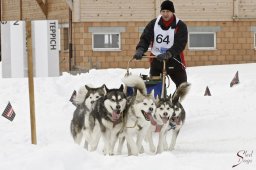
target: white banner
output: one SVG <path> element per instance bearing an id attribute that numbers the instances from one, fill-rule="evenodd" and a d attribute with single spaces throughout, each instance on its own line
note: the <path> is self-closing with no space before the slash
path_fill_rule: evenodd
<path id="1" fill-rule="evenodd" d="M 34 74 L 37 78 L 38 77 L 59 76 L 59 42 L 59 36 L 58 21 L 54 20 L 43 20 L 39 21 L 32 21 L 32 38 L 33 52 L 34 70 Z"/>
<path id="2" fill-rule="evenodd" d="M 9 78 L 14 77 L 12 78 L 26 77 L 27 75 L 27 58 L 26 47 L 25 26 L 25 22 L 23 21 L 1 21 L 1 41 L 2 49 L 1 47 L 2 59 L 2 77 L 5 78 Z"/>
<path id="3" fill-rule="evenodd" d="M 59 53 L 60 41 L 58 25 L 58 20 L 41 20 L 39 21 L 32 21 L 32 49 L 33 55 L 34 77 L 41 77 L 58 76 L 60 75 L 59 68 Z M 27 77 L 27 61 L 26 40 L 25 21 L 1 21 L 1 27 L 2 61 L 2 78 L 8 78 Z"/>

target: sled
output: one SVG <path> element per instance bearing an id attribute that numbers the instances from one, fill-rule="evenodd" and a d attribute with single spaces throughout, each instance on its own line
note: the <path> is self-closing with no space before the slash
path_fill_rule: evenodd
<path id="1" fill-rule="evenodd" d="M 147 90 L 148 95 L 153 89 L 154 91 L 154 95 L 155 97 L 158 96 L 162 98 L 166 98 L 166 90 L 167 92 L 166 85 L 166 75 L 167 77 L 166 70 L 166 62 L 167 61 L 163 60 L 163 70 L 162 75 L 158 76 L 152 76 L 144 75 L 140 75 L 143 80 L 144 80 Z M 133 58 L 129 60 L 128 63 L 126 76 L 132 74 L 129 72 L 130 66 L 130 62 L 131 62 L 135 59 Z M 131 87 L 127 87 L 127 95 L 129 96 L 133 95 L 133 88 Z M 143 56 L 143 58 L 156 58 L 156 56 Z"/>

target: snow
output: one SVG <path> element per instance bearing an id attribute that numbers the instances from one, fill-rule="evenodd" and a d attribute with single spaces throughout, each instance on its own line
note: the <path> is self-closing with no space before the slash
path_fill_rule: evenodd
<path id="1" fill-rule="evenodd" d="M 187 114 L 186 122 L 178 137 L 176 147 L 174 151 L 155 155 L 149 152 L 145 144 L 146 153 L 135 156 L 127 156 L 127 151 L 124 149 L 123 155 L 105 156 L 102 153 L 102 141 L 96 152 L 89 152 L 74 143 L 69 130 L 70 122 L 75 108 L 69 101 L 72 92 L 85 84 L 92 84 L 96 86 L 100 86 L 104 83 L 110 88 L 120 86 L 121 79 L 126 73 L 126 69 L 116 69 L 90 70 L 90 72 L 74 76 L 66 73 L 59 77 L 49 78 L 35 78 L 35 103 L 37 134 L 37 145 L 31 144 L 30 129 L 30 122 L 28 88 L 28 80 L 25 78 L 0 79 L 0 112 L 2 113 L 8 102 L 10 101 L 16 113 L 15 119 L 11 122 L 3 117 L 0 117 L 0 130 L 1 134 L 0 143 L 0 170 L 79 170 L 83 169 L 94 170 L 136 170 L 142 169 L 151 170 L 155 169 L 160 170 L 172 169 L 179 170 L 199 170 L 256 169 L 256 135 L 255 131 L 256 127 L 255 101 L 256 95 L 256 63 L 250 64 L 225 65 L 217 66 L 191 67 L 187 68 L 188 80 L 192 85 L 190 92 L 183 102 L 183 105 L 186 110 Z M 237 71 L 239 71 L 240 84 L 230 88 L 229 84 Z M 148 73 L 149 69 L 130 69 L 133 74 Z M 252 155 L 241 155 L 243 158 L 237 156 L 237 152 L 244 150 Z M 207 85 L 210 89 L 212 96 L 203 96 Z M 167 91 L 173 92 L 174 88 L 173 82 Z M 234 168 L 231 167 L 239 162 L 243 162 Z"/>

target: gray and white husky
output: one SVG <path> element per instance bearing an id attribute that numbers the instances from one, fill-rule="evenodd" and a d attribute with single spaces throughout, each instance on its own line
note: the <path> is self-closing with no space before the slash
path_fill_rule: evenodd
<path id="1" fill-rule="evenodd" d="M 134 95 L 129 99 L 129 103 L 126 118 L 124 123 L 124 127 L 122 135 L 123 137 L 120 137 L 118 151 L 119 155 L 121 152 L 124 141 L 124 140 L 124 136 L 127 142 L 128 151 L 128 155 L 138 155 L 139 152 L 143 152 L 143 148 L 142 143 L 146 135 L 152 119 L 152 115 L 154 114 L 156 108 L 154 96 L 154 91 L 153 91 L 149 94 L 147 94 L 147 92 L 145 84 L 141 77 L 134 75 L 130 75 L 122 79 L 126 86 L 131 87 L 135 89 Z M 135 142 L 133 138 L 134 134 L 137 137 Z"/>
<path id="2" fill-rule="evenodd" d="M 181 128 L 185 122 L 185 118 L 186 114 L 185 110 L 182 105 L 181 102 L 187 94 L 190 88 L 191 84 L 186 82 L 180 85 L 175 92 L 172 97 L 173 110 L 174 112 L 169 122 L 169 130 L 173 130 L 172 136 L 171 143 L 169 147 L 169 150 L 173 150 L 175 146 L 178 134 L 179 134 Z"/>
<path id="3" fill-rule="evenodd" d="M 166 140 L 166 132 L 169 126 L 169 121 L 171 118 L 174 112 L 173 108 L 173 104 L 171 100 L 171 94 L 170 96 L 164 99 L 165 98 L 160 98 L 160 100 L 157 96 L 156 105 L 156 111 L 153 116 L 153 120 L 151 121 L 151 125 L 147 133 L 147 137 L 146 140 L 148 141 L 150 150 L 151 152 L 155 152 L 160 153 L 164 151 L 162 150 L 167 150 L 168 146 Z M 155 147 L 153 142 L 152 133 L 155 132 L 159 132 L 159 136 L 157 150 L 156 152 Z"/>
<path id="4" fill-rule="evenodd" d="M 93 88 L 86 85 L 80 88 L 74 100 L 75 103 L 77 107 L 73 114 L 73 118 L 71 122 L 70 128 L 72 136 L 75 142 L 75 143 L 80 144 L 82 143 L 83 138 L 85 138 L 84 146 L 87 150 L 88 148 L 88 143 L 90 140 L 90 136 L 91 132 L 89 126 L 90 126 L 90 122 L 89 117 L 91 112 L 94 107 L 95 103 L 100 97 L 104 96 L 106 92 L 105 89 L 105 85 L 100 86 L 102 87 Z"/>
<path id="5" fill-rule="evenodd" d="M 169 147 L 169 150 L 173 150 L 176 143 L 177 137 L 179 133 L 181 128 L 185 122 L 186 113 L 185 110 L 182 105 L 181 102 L 187 94 L 189 90 L 190 86 L 190 84 L 186 82 L 184 83 L 183 83 L 177 88 L 175 92 L 171 98 L 172 106 L 172 115 L 169 121 L 168 127 L 166 128 L 162 128 L 159 135 L 158 147 L 157 148 L 157 153 L 161 153 L 162 152 L 168 148 L 166 140 L 166 136 L 168 131 L 173 130 L 172 136 L 171 143 Z"/>
<path id="6" fill-rule="evenodd" d="M 106 86 L 106 95 L 98 100 L 91 114 L 94 124 L 91 125 L 91 129 L 100 128 L 101 133 L 104 141 L 104 150 L 103 150 L 105 155 L 113 155 L 113 152 L 115 144 L 118 138 L 119 133 L 123 126 L 123 122 L 125 110 L 126 109 L 127 101 L 126 95 L 124 92 L 124 88 L 122 84 L 119 89 L 108 89 Z M 92 147 L 94 148 L 92 149 L 96 149 L 98 145 L 96 141 L 98 141 L 100 137 L 98 133 L 94 133 L 92 139 L 96 142 L 91 142 L 96 145 Z"/>

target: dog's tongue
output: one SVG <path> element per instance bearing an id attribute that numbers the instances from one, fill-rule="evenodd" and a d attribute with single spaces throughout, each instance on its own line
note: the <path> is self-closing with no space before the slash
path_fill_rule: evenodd
<path id="1" fill-rule="evenodd" d="M 168 118 L 166 117 L 162 117 L 162 120 L 164 124 L 166 124 L 168 120 Z"/>
<path id="2" fill-rule="evenodd" d="M 117 121 L 120 117 L 121 113 L 120 115 L 120 111 L 113 111 L 112 115 L 112 119 L 113 121 Z"/>
<path id="3" fill-rule="evenodd" d="M 149 119 L 151 123 L 151 124 L 155 126 L 157 125 L 157 123 L 153 118 L 151 115 Z"/>

